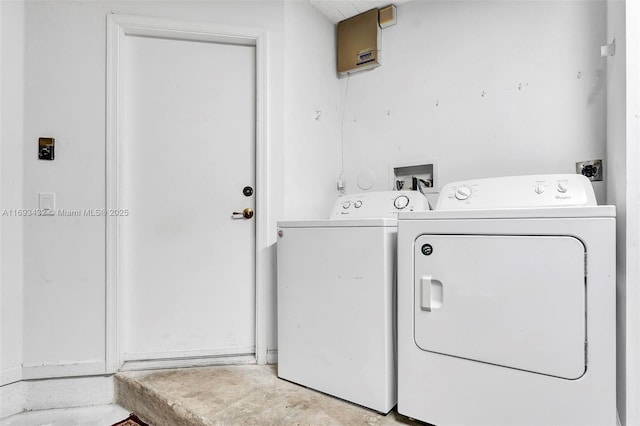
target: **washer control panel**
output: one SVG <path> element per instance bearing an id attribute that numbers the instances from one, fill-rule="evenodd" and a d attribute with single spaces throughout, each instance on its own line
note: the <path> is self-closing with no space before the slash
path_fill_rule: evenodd
<path id="1" fill-rule="evenodd" d="M 584 176 L 576 174 L 560 174 L 558 175 L 536 175 L 490 178 L 456 182 L 445 185 L 441 192 L 435 210 L 441 210 L 516 208 L 575 206 L 595 206 L 597 203 L 591 182 Z"/>
<path id="2" fill-rule="evenodd" d="M 370 192 L 345 195 L 338 197 L 329 218 L 334 219 L 386 218 L 396 219 L 399 211 L 416 211 L 429 210 L 428 202 L 423 194 L 417 191 L 381 191 L 379 192 Z"/>

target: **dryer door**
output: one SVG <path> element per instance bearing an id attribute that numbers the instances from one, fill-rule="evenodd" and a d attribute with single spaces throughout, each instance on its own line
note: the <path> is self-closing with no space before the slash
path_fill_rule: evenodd
<path id="1" fill-rule="evenodd" d="M 586 306 L 585 247 L 579 239 L 569 236 L 445 235 L 421 235 L 415 240 L 414 255 L 414 323 L 415 343 L 423 350 L 456 357 L 568 379 L 576 379 L 584 374 L 586 367 Z"/>

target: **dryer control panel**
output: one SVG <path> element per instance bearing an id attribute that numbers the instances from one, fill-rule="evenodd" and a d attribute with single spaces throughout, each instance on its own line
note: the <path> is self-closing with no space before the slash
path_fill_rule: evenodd
<path id="1" fill-rule="evenodd" d="M 375 218 L 386 218 L 397 219 L 398 212 L 403 211 L 416 211 L 429 210 L 428 202 L 424 195 L 417 191 L 380 191 L 374 192 L 360 193 L 340 196 L 336 201 L 330 215 L 329 219 L 352 219 Z"/>
<path id="2" fill-rule="evenodd" d="M 597 206 L 594 190 L 591 183 L 585 176 L 576 174 L 559 174 L 557 175 L 533 175 L 490 178 L 456 182 L 448 184 L 442 189 L 435 210 L 486 209 L 546 207 L 577 206 Z"/>

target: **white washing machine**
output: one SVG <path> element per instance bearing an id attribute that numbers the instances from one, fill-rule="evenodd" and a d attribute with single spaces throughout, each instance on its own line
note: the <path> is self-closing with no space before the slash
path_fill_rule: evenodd
<path id="1" fill-rule="evenodd" d="M 581 175 L 538 175 L 465 181 L 444 186 L 434 212 L 400 214 L 398 228 L 398 413 L 440 426 L 451 425 L 616 425 L 615 207 L 597 206 L 591 183 Z"/>
<path id="2" fill-rule="evenodd" d="M 390 411 L 396 404 L 395 309 L 395 271 L 397 220 L 397 211 L 424 210 L 428 205 L 423 195 L 414 191 L 388 191 L 339 196 L 329 220 L 279 222 L 277 250 L 278 373 L 279 377 L 384 413 Z"/>

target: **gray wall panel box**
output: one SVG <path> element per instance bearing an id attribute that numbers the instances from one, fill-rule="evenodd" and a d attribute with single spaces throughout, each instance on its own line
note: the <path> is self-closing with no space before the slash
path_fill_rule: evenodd
<path id="1" fill-rule="evenodd" d="M 381 30 L 378 23 L 378 9 L 373 9 L 345 20 L 338 23 L 337 27 L 338 37 L 337 61 L 338 75 L 344 75 L 374 68 L 380 65 Z"/>

